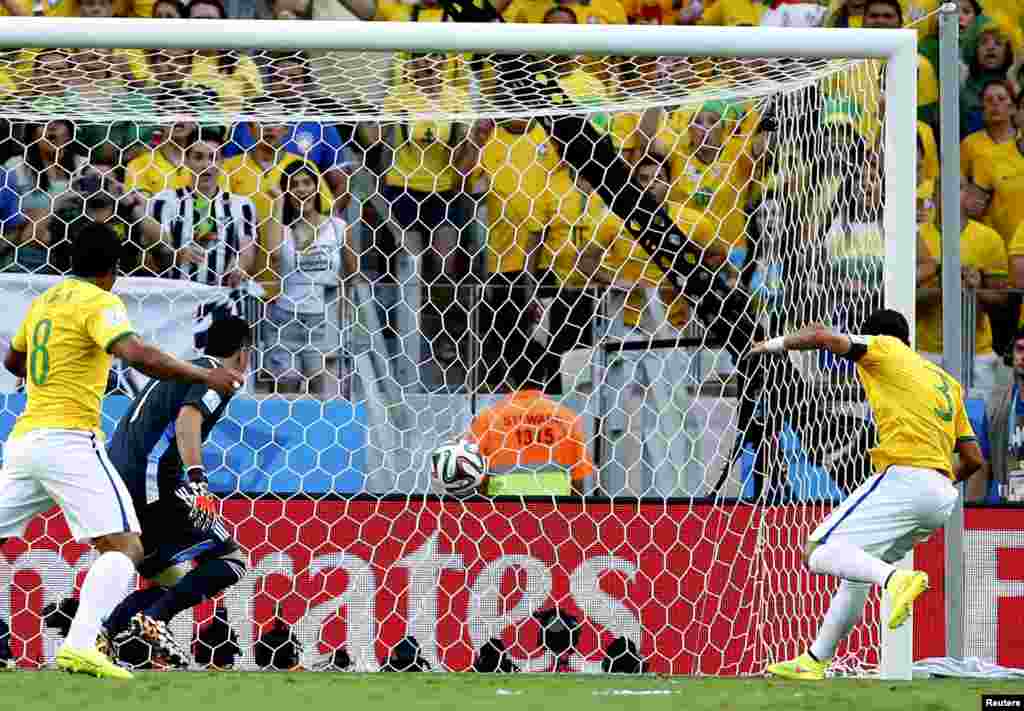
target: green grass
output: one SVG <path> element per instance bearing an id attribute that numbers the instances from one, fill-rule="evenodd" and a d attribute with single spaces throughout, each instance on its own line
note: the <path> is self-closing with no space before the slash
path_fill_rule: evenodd
<path id="1" fill-rule="evenodd" d="M 140 673 L 134 682 L 113 682 L 49 672 L 0 673 L 0 708 L 12 711 L 154 711 L 158 710 L 189 711 L 404 711 L 415 708 L 461 711 L 465 709 L 507 709 L 511 711 L 574 711 L 581 709 L 648 711 L 705 709 L 746 711 L 824 709 L 831 711 L 979 710 L 981 693 L 1024 693 L 1023 682 L 986 682 L 970 680 L 924 680 L 909 682 L 840 679 L 814 684 L 768 680 L 673 677 L 620 677 L 565 675 L 484 676 L 469 674 L 191 673 Z"/>

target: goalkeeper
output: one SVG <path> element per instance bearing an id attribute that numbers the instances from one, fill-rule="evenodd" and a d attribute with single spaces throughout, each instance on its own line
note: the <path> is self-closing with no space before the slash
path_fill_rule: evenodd
<path id="1" fill-rule="evenodd" d="M 922 358 L 909 347 L 909 324 L 900 313 L 884 309 L 872 313 L 862 329 L 863 335 L 835 335 L 817 325 L 755 345 L 751 353 L 783 353 L 789 350 L 825 350 L 854 362 L 878 428 L 878 446 L 870 451 L 873 467 L 878 472 L 862 484 L 811 533 L 803 557 L 812 571 L 842 579 L 817 635 L 807 652 L 795 659 L 770 665 L 766 672 L 778 677 L 802 680 L 822 680 L 839 643 L 860 619 L 871 585 L 881 585 L 891 596 L 890 630 L 901 626 L 910 614 L 915 599 L 929 586 L 927 573 L 900 570 L 893 566 L 917 543 L 945 524 L 959 495 L 952 483 L 967 480 L 984 462 L 965 411 L 962 387 L 946 372 Z M 953 451 L 960 453 L 959 469 L 952 462 Z"/>
<path id="2" fill-rule="evenodd" d="M 144 640 L 172 666 L 188 665 L 188 653 L 177 644 L 166 626 L 175 615 L 214 596 L 244 578 L 248 557 L 220 522 L 215 501 L 209 493 L 202 461 L 202 444 L 226 410 L 230 399 L 202 386 L 175 381 L 151 381 L 121 419 L 108 445 L 108 454 L 130 492 L 141 522 L 144 557 L 138 568 L 139 575 L 158 584 L 130 595 L 109 615 L 104 632 L 115 648 L 132 635 Z M 215 320 L 209 329 L 205 356 L 191 362 L 200 367 L 211 368 L 223 365 L 245 372 L 251 336 L 247 323 L 236 316 Z M 198 561 L 198 566 L 190 570 L 191 561 Z"/>

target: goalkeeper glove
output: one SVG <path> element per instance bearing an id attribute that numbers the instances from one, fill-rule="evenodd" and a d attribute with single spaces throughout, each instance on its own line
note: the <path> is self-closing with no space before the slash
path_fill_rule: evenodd
<path id="1" fill-rule="evenodd" d="M 209 491 L 205 471 L 202 466 L 192 466 L 187 469 L 183 482 L 175 491 L 175 495 L 182 501 L 189 510 L 189 521 L 203 532 L 211 529 L 218 519 L 217 503 L 215 498 Z"/>

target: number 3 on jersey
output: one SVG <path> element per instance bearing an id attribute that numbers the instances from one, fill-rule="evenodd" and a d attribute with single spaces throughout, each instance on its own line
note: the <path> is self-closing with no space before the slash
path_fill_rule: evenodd
<path id="1" fill-rule="evenodd" d="M 933 386 L 945 400 L 946 408 L 934 408 L 935 415 L 945 422 L 952 422 L 954 414 L 954 405 L 950 393 L 950 386 L 948 374 L 938 369 L 928 368 L 939 378 L 939 384 Z"/>
<path id="2" fill-rule="evenodd" d="M 50 358 L 47 345 L 52 332 L 52 321 L 48 319 L 42 319 L 36 325 L 33 331 L 29 363 L 29 373 L 33 383 L 38 386 L 43 385 L 47 379 L 50 367 Z"/>

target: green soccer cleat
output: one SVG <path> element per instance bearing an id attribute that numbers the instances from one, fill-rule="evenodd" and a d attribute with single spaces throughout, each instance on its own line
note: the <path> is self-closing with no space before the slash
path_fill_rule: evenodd
<path id="1" fill-rule="evenodd" d="M 766 673 L 782 679 L 811 681 L 820 681 L 825 679 L 825 674 L 829 666 L 829 661 L 819 662 L 812 658 L 809 653 L 804 653 L 795 659 L 768 665 Z"/>
<path id="2" fill-rule="evenodd" d="M 134 679 L 132 673 L 116 665 L 106 656 L 94 648 L 82 648 L 76 649 L 63 645 L 58 652 L 56 662 L 58 669 L 72 673 L 78 673 L 90 675 L 99 678 L 106 678 L 126 680 Z"/>
<path id="3" fill-rule="evenodd" d="M 914 601 L 929 587 L 929 579 L 927 574 L 921 571 L 911 571 L 895 570 L 891 576 L 886 587 L 891 599 L 891 610 L 888 622 L 888 628 L 893 631 L 903 625 L 911 615 Z"/>

